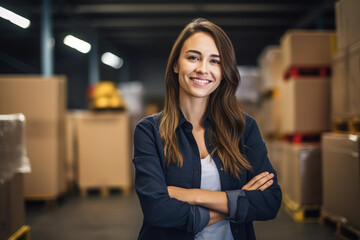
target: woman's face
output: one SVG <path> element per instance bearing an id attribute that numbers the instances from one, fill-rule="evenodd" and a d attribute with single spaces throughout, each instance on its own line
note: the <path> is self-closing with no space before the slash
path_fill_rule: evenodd
<path id="1" fill-rule="evenodd" d="M 174 67 L 174 72 L 178 74 L 180 90 L 179 94 L 181 98 L 185 97 L 200 98 L 208 98 L 212 92 L 214 92 L 219 85 L 222 79 L 222 71 L 220 61 L 221 61 L 221 57 L 217 48 L 214 40 L 210 34 L 202 32 L 199 32 L 194 34 L 185 41 L 181 50 L 177 63 Z"/>

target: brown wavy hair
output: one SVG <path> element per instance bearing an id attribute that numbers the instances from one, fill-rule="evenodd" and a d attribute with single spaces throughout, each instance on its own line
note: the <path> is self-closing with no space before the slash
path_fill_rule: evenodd
<path id="1" fill-rule="evenodd" d="M 205 19 L 199 18 L 194 20 L 185 27 L 178 37 L 172 48 L 167 64 L 165 76 L 165 99 L 164 110 L 162 111 L 159 129 L 161 138 L 163 142 L 164 154 L 168 164 L 174 164 L 181 168 L 183 162 L 183 158 L 177 143 L 176 130 L 178 125 L 180 112 L 179 99 L 179 84 L 178 75 L 174 71 L 174 67 L 178 60 L 184 42 L 195 33 L 200 32 L 204 32 L 210 34 L 213 38 L 218 49 L 221 57 L 222 80 L 219 86 L 210 96 L 207 108 L 210 119 L 209 135 L 211 144 L 214 146 L 214 150 L 211 154 L 217 153 L 223 164 L 225 172 L 229 173 L 237 179 L 244 169 L 251 169 L 251 165 L 239 151 L 239 147 L 240 139 L 244 129 L 245 124 L 245 120 L 241 106 L 235 96 L 235 92 L 240 82 L 240 76 L 237 67 L 236 59 L 232 43 L 226 34 L 220 27 Z"/>

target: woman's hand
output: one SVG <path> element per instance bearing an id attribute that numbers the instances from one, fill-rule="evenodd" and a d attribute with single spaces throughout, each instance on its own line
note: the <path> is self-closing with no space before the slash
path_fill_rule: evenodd
<path id="1" fill-rule="evenodd" d="M 253 178 L 246 184 L 242 187 L 242 190 L 246 190 L 250 191 L 255 190 L 259 190 L 263 191 L 269 187 L 273 184 L 273 180 L 271 179 L 275 176 L 273 175 L 275 174 L 267 172 L 263 172 Z"/>

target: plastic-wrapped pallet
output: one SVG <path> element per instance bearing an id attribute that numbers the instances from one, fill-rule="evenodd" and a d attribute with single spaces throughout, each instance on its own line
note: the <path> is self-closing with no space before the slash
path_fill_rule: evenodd
<path id="1" fill-rule="evenodd" d="M 281 181 L 280 183 L 282 187 L 283 193 L 287 195 L 291 200 L 301 205 L 313 205 L 320 204 L 322 200 L 321 191 L 321 149 L 319 144 L 302 144 L 284 143 L 283 150 L 283 156 L 281 160 Z"/>
<path id="2" fill-rule="evenodd" d="M 343 133 L 324 133 L 322 136 L 322 164 L 323 186 L 323 210 L 336 215 L 347 220 L 350 224 L 354 225 L 358 228 L 360 228 L 360 210 L 359 206 L 360 200 L 360 135 L 356 135 Z"/>
<path id="3" fill-rule="evenodd" d="M 24 195 L 24 179 L 22 173 L 27 173 L 31 171 L 29 161 L 26 154 L 25 133 L 25 116 L 22 114 L 0 114 L 0 239 L 3 240 L 8 239 L 25 224 Z"/>
<path id="4" fill-rule="evenodd" d="M 26 153 L 25 134 L 25 116 L 22 114 L 1 114 L 0 117 L 0 184 L 10 179 L 17 173 L 25 173 L 30 172 L 30 167 L 29 160 Z"/>

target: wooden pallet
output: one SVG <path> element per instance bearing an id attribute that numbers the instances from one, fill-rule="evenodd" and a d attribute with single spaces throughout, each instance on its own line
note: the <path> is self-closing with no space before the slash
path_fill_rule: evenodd
<path id="1" fill-rule="evenodd" d="M 58 195 L 48 194 L 36 194 L 26 195 L 25 198 L 27 204 L 34 204 L 38 205 L 41 204 L 44 208 L 46 210 L 52 210 L 57 209 L 60 202 L 63 202 L 70 193 L 66 192 L 67 193 L 62 193 Z"/>
<path id="2" fill-rule="evenodd" d="M 343 217 L 336 215 L 322 209 L 320 219 L 320 224 L 324 226 L 333 230 L 336 235 L 343 239 L 349 239 L 360 240 L 360 229 L 357 228 L 348 223 L 348 221 Z"/>
<path id="3" fill-rule="evenodd" d="M 8 240 L 30 240 L 30 227 L 26 225 L 23 225 L 22 227 L 18 229 L 15 233 L 8 238 Z"/>
<path id="4" fill-rule="evenodd" d="M 336 119 L 332 121 L 332 130 L 335 132 L 342 132 L 349 133 L 360 134 L 360 118 L 346 118 L 344 119 Z"/>
<path id="5" fill-rule="evenodd" d="M 301 222 L 311 222 L 318 221 L 320 214 L 320 208 L 321 208 L 320 204 L 312 205 L 301 205 L 297 203 L 292 200 L 285 194 L 283 196 L 283 200 L 282 205 L 283 209 L 292 217 L 294 221 Z"/>
<path id="6" fill-rule="evenodd" d="M 303 67 L 299 66 L 294 66 L 292 67 L 291 67 L 286 71 L 284 75 L 284 79 L 287 80 L 292 77 L 298 78 L 299 77 L 329 77 L 331 74 L 331 68 L 329 67 L 324 66 L 316 67 L 311 67 L 307 66 Z"/>
<path id="7" fill-rule="evenodd" d="M 130 187 L 123 187 L 125 186 L 117 187 L 112 186 L 110 187 L 106 186 L 103 186 L 99 187 L 80 187 L 80 194 L 82 197 L 86 197 L 92 195 L 99 195 L 103 197 L 108 197 L 108 196 L 116 193 L 120 193 L 123 195 L 128 195 L 130 192 Z"/>

